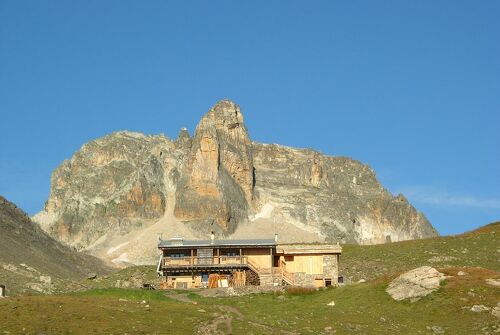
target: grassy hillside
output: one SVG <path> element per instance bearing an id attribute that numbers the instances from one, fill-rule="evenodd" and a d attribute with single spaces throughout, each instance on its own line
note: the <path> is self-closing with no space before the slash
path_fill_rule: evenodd
<path id="1" fill-rule="evenodd" d="M 41 230 L 39 226 L 31 221 L 28 215 L 0 195 L 0 284 L 7 285 L 8 295 L 23 294 L 46 293 L 77 289 L 81 284 L 77 283 L 90 272 L 106 273 L 111 270 L 101 261 L 96 258 L 73 250 L 56 241 Z"/>
<path id="2" fill-rule="evenodd" d="M 500 243 L 498 239 L 500 224 L 495 223 L 472 232 L 456 236 L 373 246 L 345 246 L 342 261 L 342 272 L 354 280 L 365 278 L 367 282 L 310 292 L 298 290 L 276 293 L 266 293 L 218 298 L 197 295 L 200 291 L 121 289 L 112 286 L 132 287 L 155 280 L 154 266 L 128 268 L 83 284 L 95 288 L 84 292 L 55 296 L 24 296 L 0 299 L 0 330 L 7 334 L 202 334 L 455 334 L 496 334 L 500 332 L 500 318 L 491 313 L 496 307 L 500 313 L 500 290 L 490 279 L 500 280 L 498 261 Z M 390 281 L 400 272 L 426 264 L 432 265 L 448 276 L 438 291 L 416 302 L 394 301 L 385 291 Z M 473 305 L 483 305 L 487 310 L 479 312 L 470 311 Z M 467 274 L 458 276 L 459 270 Z M 335 306 L 328 306 L 333 301 Z"/>
<path id="3" fill-rule="evenodd" d="M 217 298 L 207 298 L 180 291 L 147 291 L 136 289 L 105 289 L 88 291 L 77 295 L 21 297 L 0 300 L 0 310 L 10 312 L 0 314 L 0 327 L 4 332 L 36 334 L 229 334 L 314 334 L 443 334 L 493 334 L 500 330 L 499 319 L 487 311 L 477 313 L 470 311 L 471 306 L 478 304 L 493 308 L 500 299 L 500 290 L 485 283 L 486 278 L 500 278 L 497 272 L 475 268 L 464 268 L 468 275 L 450 277 L 438 291 L 414 303 L 393 301 L 385 292 L 387 281 L 381 280 L 307 293 L 257 294 L 239 297 Z M 441 270 L 450 275 L 456 275 L 457 267 Z M 327 306 L 333 300 L 336 306 Z"/>
<path id="4" fill-rule="evenodd" d="M 500 222 L 496 222 L 467 233 L 455 236 L 439 237 L 428 239 L 407 241 L 388 244 L 366 246 L 352 245 L 344 245 L 340 265 L 340 273 L 350 281 L 367 280 L 390 274 L 397 273 L 425 265 L 436 267 L 463 266 L 481 267 L 497 271 L 500 271 Z"/>

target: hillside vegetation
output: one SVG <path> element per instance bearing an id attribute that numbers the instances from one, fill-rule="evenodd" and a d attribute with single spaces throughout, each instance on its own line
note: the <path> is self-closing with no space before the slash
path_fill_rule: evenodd
<path id="1" fill-rule="evenodd" d="M 495 222 L 468 233 L 458 235 L 377 245 L 362 246 L 358 245 L 344 245 L 340 265 L 340 274 L 345 276 L 348 281 L 369 280 L 385 275 L 401 272 L 425 265 L 436 267 L 460 267 L 464 266 L 471 267 L 481 267 L 500 272 L 500 222 Z"/>
<path id="2" fill-rule="evenodd" d="M 74 290 L 81 286 L 78 282 L 90 272 L 101 273 L 107 273 L 111 271 L 102 261 L 94 257 L 74 251 L 50 237 L 40 229 L 38 225 L 32 222 L 29 216 L 12 203 L 0 196 L 0 284 L 6 284 L 8 295 L 64 292 Z"/>
<path id="3" fill-rule="evenodd" d="M 21 297 L 0 300 L 0 310 L 9 312 L 0 314 L 0 326 L 4 333 L 47 334 L 275 334 L 495 334 L 500 330 L 499 319 L 490 312 L 500 299 L 499 289 L 486 283 L 485 279 L 499 277 L 497 272 L 475 268 L 463 268 L 468 274 L 464 276 L 456 276 L 457 268 L 442 269 L 448 275 L 452 275 L 438 291 L 414 303 L 393 301 L 385 291 L 387 280 L 381 280 L 312 292 L 268 293 L 226 298 L 207 298 L 180 291 L 148 291 L 137 289 L 102 289 L 88 291 L 77 295 Z M 479 304 L 485 306 L 491 310 L 477 313 L 471 311 L 471 306 Z M 335 306 L 328 306 L 333 301 Z"/>

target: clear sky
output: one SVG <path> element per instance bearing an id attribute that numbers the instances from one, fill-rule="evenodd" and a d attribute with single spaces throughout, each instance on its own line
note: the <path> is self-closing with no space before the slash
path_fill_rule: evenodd
<path id="1" fill-rule="evenodd" d="M 163 133 L 174 139 L 181 127 L 187 127 L 191 134 L 201 116 L 219 99 L 230 98 L 241 106 L 250 135 L 254 141 L 313 148 L 330 155 L 349 156 L 371 165 L 386 188 L 395 193 L 403 192 L 419 211 L 423 211 L 441 234 L 458 233 L 500 219 L 500 1 L 188 1 L 43 1 L 1 0 L 0 8 L 0 193 L 33 215 L 40 210 L 48 196 L 51 171 L 88 141 L 117 130 L 130 130 L 153 134 Z"/>

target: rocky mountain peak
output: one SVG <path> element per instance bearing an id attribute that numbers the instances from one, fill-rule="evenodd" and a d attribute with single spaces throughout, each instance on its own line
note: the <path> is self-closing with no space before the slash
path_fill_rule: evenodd
<path id="1" fill-rule="evenodd" d="M 254 181 L 251 145 L 239 106 L 228 100 L 222 100 L 215 104 L 202 118 L 196 129 L 183 171 L 180 183 L 181 187 L 177 189 L 176 196 L 177 201 L 174 213 L 181 220 L 195 222 L 215 222 L 224 229 L 234 229 L 237 222 L 245 219 L 248 215 L 247 211 L 250 203 L 253 198 L 253 189 Z"/>
<path id="2" fill-rule="evenodd" d="M 243 115 L 241 112 L 240 108 L 237 104 L 230 100 L 221 100 L 214 105 L 207 114 L 206 116 L 213 118 L 216 124 L 217 129 L 220 130 L 225 128 L 228 129 L 232 129 L 242 127 L 246 133 L 246 130 L 243 119 Z"/>
<path id="3" fill-rule="evenodd" d="M 191 146 L 191 138 L 187 129 L 188 128 L 181 128 L 181 129 L 175 142 L 175 144 L 176 148 L 187 149 Z"/>
<path id="4" fill-rule="evenodd" d="M 120 132 L 89 142 L 70 159 L 62 163 L 53 173 L 50 196 L 44 210 L 34 218 L 51 235 L 71 245 L 100 251 L 104 257 L 115 257 L 119 260 L 142 261 L 157 254 L 153 244 L 157 233 L 168 231 L 175 235 L 206 237 L 210 231 L 237 238 L 259 237 L 279 233 L 283 240 L 291 242 L 335 241 L 346 243 L 373 244 L 435 236 L 436 232 L 422 213 L 418 212 L 402 195 L 394 196 L 381 185 L 372 169 L 360 162 L 350 158 L 327 156 L 313 150 L 255 143 L 250 140 L 240 107 L 230 100 L 221 100 L 211 107 L 201 119 L 192 137 L 186 129 L 182 129 L 174 143 L 164 136 L 148 136 L 138 133 Z M 151 246 L 148 256 L 139 251 L 146 246 Z M 115 246 L 128 245 L 117 254 Z"/>

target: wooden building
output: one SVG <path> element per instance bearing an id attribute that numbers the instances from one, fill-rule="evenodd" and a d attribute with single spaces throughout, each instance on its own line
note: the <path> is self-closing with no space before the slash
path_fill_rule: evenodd
<path id="1" fill-rule="evenodd" d="M 210 240 L 185 240 L 181 238 L 174 238 L 167 240 L 159 239 L 158 246 L 161 252 L 157 270 L 159 275 L 165 276 L 164 286 L 172 288 L 219 287 L 253 285 L 275 286 L 282 285 L 311 286 L 322 287 L 338 284 L 338 267 L 341 248 L 338 244 L 307 244 L 303 243 L 287 244 L 278 244 L 276 235 L 274 239 L 217 240 L 212 233 Z"/>

